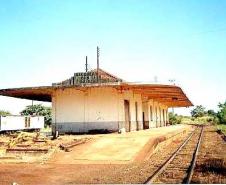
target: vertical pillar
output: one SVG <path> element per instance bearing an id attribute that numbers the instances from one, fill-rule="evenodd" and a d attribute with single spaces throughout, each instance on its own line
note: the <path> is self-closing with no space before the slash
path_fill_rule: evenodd
<path id="1" fill-rule="evenodd" d="M 166 124 L 170 123 L 169 122 L 168 109 L 167 107 L 166 112 Z"/>

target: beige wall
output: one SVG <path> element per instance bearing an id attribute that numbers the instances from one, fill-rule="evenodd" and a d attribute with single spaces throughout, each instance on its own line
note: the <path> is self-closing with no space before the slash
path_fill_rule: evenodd
<path id="1" fill-rule="evenodd" d="M 119 97 L 120 107 L 119 105 L 120 122 L 121 120 L 123 124 L 122 124 L 121 128 L 125 128 L 125 124 L 124 123 L 125 119 L 124 104 L 124 100 L 128 100 L 130 104 L 130 109 L 131 127 L 131 131 L 137 130 L 136 115 L 135 101 L 136 103 L 137 101 L 137 113 L 138 129 L 139 130 L 143 129 L 142 118 L 142 99 L 140 94 L 137 94 L 130 90 L 122 92 L 119 92 Z"/>
<path id="2" fill-rule="evenodd" d="M 52 98 L 53 113 L 53 122 L 57 124 L 57 129 L 63 132 L 86 132 L 89 130 L 100 129 L 117 130 L 125 128 L 125 121 L 124 100 L 128 100 L 130 105 L 129 107 L 130 111 L 130 125 L 131 131 L 143 129 L 143 111 L 145 111 L 145 119 L 149 128 L 165 125 L 166 120 L 163 124 L 163 119 L 161 119 L 162 122 L 160 123 L 160 114 L 162 118 L 162 110 L 160 113 L 159 109 L 167 111 L 167 107 L 153 100 L 144 100 L 140 94 L 136 94 L 131 90 L 123 90 L 123 91 L 108 87 L 95 87 L 84 90 L 78 90 L 73 88 L 61 89 L 57 89 L 54 94 Z M 152 114 L 153 119 L 151 120 L 150 106 L 152 106 Z M 137 121 L 136 118 L 136 113 L 135 102 L 137 102 Z M 157 109 L 157 120 L 156 117 L 156 107 Z"/>
<path id="3" fill-rule="evenodd" d="M 149 128 L 153 128 L 157 127 L 164 126 L 166 125 L 167 119 L 166 113 L 168 109 L 168 107 L 152 99 L 147 100 L 149 101 L 144 101 L 143 104 L 143 110 L 145 113 L 145 121 L 149 123 L 148 124 Z M 163 111 L 165 112 L 163 117 Z M 151 112 L 152 109 L 152 114 Z"/>
<path id="4" fill-rule="evenodd" d="M 69 132 L 75 130 L 79 132 L 87 132 L 88 130 L 99 129 L 117 130 L 125 127 L 125 123 L 124 100 L 129 100 L 130 105 L 131 130 L 136 130 L 137 128 L 135 108 L 135 102 L 137 102 L 138 107 L 137 118 L 139 125 L 139 129 L 142 129 L 142 108 L 141 95 L 132 93 L 134 91 L 125 91 L 121 92 L 113 88 L 91 88 L 82 91 L 71 88 L 69 89 L 57 89 L 54 94 L 52 98 L 53 112 L 53 122 L 57 124 L 59 130 L 65 129 Z"/>
<path id="5" fill-rule="evenodd" d="M 119 115 L 118 106 L 118 94 L 116 89 L 110 88 L 90 88 L 82 91 L 71 88 L 69 89 L 63 89 L 65 90 L 60 89 L 56 90 L 52 100 L 53 102 L 53 118 L 54 122 L 58 124 L 58 129 L 64 130 L 68 132 L 72 131 L 81 132 L 86 132 L 89 130 L 99 129 L 118 130 L 118 119 Z"/>

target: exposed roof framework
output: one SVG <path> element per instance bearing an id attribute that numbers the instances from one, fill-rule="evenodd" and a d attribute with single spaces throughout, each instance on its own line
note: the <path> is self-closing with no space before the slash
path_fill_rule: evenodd
<path id="1" fill-rule="evenodd" d="M 180 87 L 173 85 L 153 84 L 129 84 L 124 87 L 128 87 L 128 89 L 132 90 L 136 93 L 140 93 L 141 94 L 148 99 L 152 99 L 169 107 L 184 107 L 193 106 L 193 105 L 186 95 L 182 90 Z"/>

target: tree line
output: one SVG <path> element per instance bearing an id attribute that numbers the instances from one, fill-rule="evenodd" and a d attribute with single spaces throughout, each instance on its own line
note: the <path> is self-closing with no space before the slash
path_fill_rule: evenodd
<path id="1" fill-rule="evenodd" d="M 209 118 L 210 120 L 208 121 L 213 121 L 214 123 L 221 124 L 226 124 L 226 101 L 223 103 L 219 103 L 218 105 L 218 109 L 219 109 L 216 113 L 215 111 L 211 109 L 206 111 L 205 109 L 206 108 L 201 105 L 196 106 L 191 112 L 191 116 L 195 118 L 207 116 L 211 117 Z"/>
<path id="2" fill-rule="evenodd" d="M 222 124 L 226 125 L 226 101 L 223 103 L 219 103 L 218 106 L 218 110 L 216 113 L 215 111 L 211 109 L 207 110 L 206 109 L 204 106 L 200 105 L 195 106 L 191 111 L 191 116 L 183 116 L 175 114 L 171 112 L 169 114 L 169 120 L 170 124 L 178 124 L 183 123 L 183 120 L 188 119 L 186 120 L 201 122 L 211 122 L 217 124 Z"/>

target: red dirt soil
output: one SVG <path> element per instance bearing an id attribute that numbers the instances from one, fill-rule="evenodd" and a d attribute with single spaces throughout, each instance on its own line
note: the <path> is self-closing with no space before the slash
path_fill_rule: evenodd
<path id="1" fill-rule="evenodd" d="M 107 176 L 106 177 L 112 173 L 116 172 L 119 166 L 117 165 L 66 165 L 58 164 L 60 165 L 52 164 L 51 165 L 47 164 L 42 165 L 40 164 L 1 164 L 0 173 L 0 184 L 4 185 L 5 184 L 11 184 L 15 182 L 19 184 L 60 184 L 83 183 L 99 183 L 99 178 L 102 178 L 102 182 L 104 181 L 103 176 Z"/>

